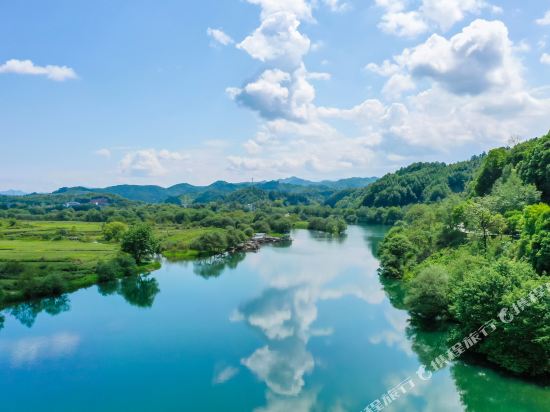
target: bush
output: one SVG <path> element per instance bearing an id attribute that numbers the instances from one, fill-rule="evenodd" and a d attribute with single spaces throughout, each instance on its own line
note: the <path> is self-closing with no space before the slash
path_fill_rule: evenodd
<path id="1" fill-rule="evenodd" d="M 435 319 L 447 317 L 450 302 L 449 295 L 449 276 L 446 270 L 440 266 L 428 266 L 421 271 L 408 285 L 407 294 L 405 299 L 405 303 L 413 314 L 426 319 Z"/>
<path id="2" fill-rule="evenodd" d="M 120 222 L 112 222 L 104 225 L 103 230 L 103 236 L 106 241 L 112 241 L 119 242 L 128 230 L 128 226 L 124 223 Z"/>
<path id="3" fill-rule="evenodd" d="M 271 232 L 271 228 L 268 222 L 264 220 L 259 220 L 261 221 L 254 222 L 253 227 L 256 232 L 261 233 L 267 233 Z"/>
<path id="4" fill-rule="evenodd" d="M 51 274 L 42 279 L 29 276 L 25 276 L 21 281 L 21 289 L 26 298 L 34 298 L 60 295 L 67 290 L 67 284 L 61 275 L 57 274 Z"/>
<path id="5" fill-rule="evenodd" d="M 202 235 L 191 243 L 190 248 L 197 251 L 202 254 L 218 254 L 225 251 L 228 246 L 227 238 L 222 234 L 218 232 L 213 232 L 211 233 L 206 233 Z"/>
<path id="6" fill-rule="evenodd" d="M 235 229 L 229 229 L 226 234 L 227 244 L 229 248 L 235 247 L 239 245 L 244 242 L 247 238 L 247 236 L 242 231 Z"/>
<path id="7" fill-rule="evenodd" d="M 137 275 L 139 271 L 137 264 L 134 258 L 127 254 L 119 254 L 113 261 L 118 265 L 120 274 L 124 277 Z"/>
<path id="8" fill-rule="evenodd" d="M 126 277 L 135 275 L 139 273 L 138 267 L 134 259 L 130 255 L 121 254 L 114 259 L 106 262 L 99 262 L 96 268 L 96 273 L 98 277 L 98 282 L 103 283 L 109 282 L 121 277 Z"/>
<path id="9" fill-rule="evenodd" d="M 390 277 L 397 278 L 401 278 L 410 265 L 415 262 L 415 258 L 416 248 L 408 238 L 408 237 L 401 233 L 400 228 L 396 227 L 389 232 L 382 242 L 379 251 L 379 255 L 384 274 Z"/>
<path id="10" fill-rule="evenodd" d="M 0 277 L 13 277 L 17 276 L 21 274 L 25 271 L 25 267 L 21 262 L 15 261 L 9 261 L 0 266 Z"/>
<path id="11" fill-rule="evenodd" d="M 277 233 L 284 234 L 290 233 L 292 226 L 291 222 L 287 219 L 281 218 L 271 221 L 270 224 L 271 230 Z"/>
<path id="12" fill-rule="evenodd" d="M 116 279 L 118 274 L 118 267 L 114 262 L 110 261 L 108 262 L 100 262 L 97 264 L 96 271 L 99 283 L 104 283 L 109 282 Z"/>

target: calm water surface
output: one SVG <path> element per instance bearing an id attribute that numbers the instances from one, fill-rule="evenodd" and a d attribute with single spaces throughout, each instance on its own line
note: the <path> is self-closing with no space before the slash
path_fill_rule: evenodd
<path id="1" fill-rule="evenodd" d="M 347 237 L 335 241 L 306 231 L 294 231 L 292 247 L 266 247 L 256 254 L 236 256 L 224 261 L 165 263 L 161 270 L 144 279 L 127 279 L 124 283 L 93 287 L 64 297 L 30 303 L 5 310 L 0 339 L 0 411 L 157 411 L 358 412 L 397 383 L 414 374 L 421 363 L 445 348 L 442 333 L 420 333 L 409 325 L 407 312 L 399 309 L 400 290 L 396 285 L 382 285 L 377 275 L 378 262 L 373 254 L 386 229 L 379 227 L 350 227 Z M 492 370 L 457 362 L 391 405 L 386 411 L 483 412 L 550 412 L 550 390 L 496 373 Z"/>

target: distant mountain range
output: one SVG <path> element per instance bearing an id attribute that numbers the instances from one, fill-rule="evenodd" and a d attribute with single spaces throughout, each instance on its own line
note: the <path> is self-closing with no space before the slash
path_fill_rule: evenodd
<path id="1" fill-rule="evenodd" d="M 167 188 L 151 185 L 144 186 L 138 185 L 120 185 L 103 188 L 65 187 L 52 193 L 57 194 L 72 194 L 76 195 L 88 193 L 109 194 L 117 195 L 127 199 L 152 203 L 161 203 L 173 198 L 178 198 L 189 202 L 204 203 L 221 199 L 230 194 L 239 190 L 253 187 L 261 190 L 282 192 L 294 194 L 306 192 L 312 193 L 331 192 L 366 187 L 378 179 L 374 177 L 362 178 L 352 178 L 330 181 L 315 182 L 294 177 L 273 181 L 234 183 L 218 181 L 206 186 L 196 186 L 186 183 L 178 184 Z"/>
<path id="2" fill-rule="evenodd" d="M 27 194 L 25 192 L 17 190 L 9 190 L 5 191 L 0 191 L 0 195 L 7 196 L 23 196 Z"/>

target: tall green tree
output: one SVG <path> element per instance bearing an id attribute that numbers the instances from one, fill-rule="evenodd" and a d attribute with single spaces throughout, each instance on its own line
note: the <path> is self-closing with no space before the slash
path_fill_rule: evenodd
<path id="1" fill-rule="evenodd" d="M 483 196 L 489 193 L 497 179 L 501 177 L 504 168 L 508 159 L 508 151 L 504 148 L 498 148 L 490 151 L 486 158 L 484 160 L 475 182 L 475 191 L 479 196 Z"/>
<path id="2" fill-rule="evenodd" d="M 159 243 L 154 234 L 152 228 L 148 225 L 142 225 L 144 224 L 131 227 L 123 237 L 121 246 L 122 251 L 127 253 L 134 257 L 135 261 L 140 264 L 149 259 L 159 251 Z"/>

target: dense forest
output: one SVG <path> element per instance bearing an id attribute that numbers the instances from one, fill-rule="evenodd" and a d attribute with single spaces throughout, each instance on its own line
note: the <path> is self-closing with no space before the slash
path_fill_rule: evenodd
<path id="1" fill-rule="evenodd" d="M 550 293 L 543 293 L 549 284 L 550 262 L 550 208 L 548 201 L 550 194 L 550 134 L 509 148 L 501 148 L 490 151 L 482 160 L 473 177 L 461 195 L 449 195 L 437 203 L 416 205 L 409 208 L 402 219 L 390 231 L 380 248 L 383 277 L 402 279 L 406 289 L 405 304 L 417 320 L 425 326 L 435 327 L 451 324 L 453 331 L 452 336 L 455 340 L 469 335 L 490 320 L 504 314 L 503 308 L 516 308 L 517 320 L 505 323 L 488 339 L 475 346 L 477 353 L 495 364 L 514 373 L 548 377 L 550 370 Z M 371 197 L 365 197 L 365 202 L 370 202 Z"/>

